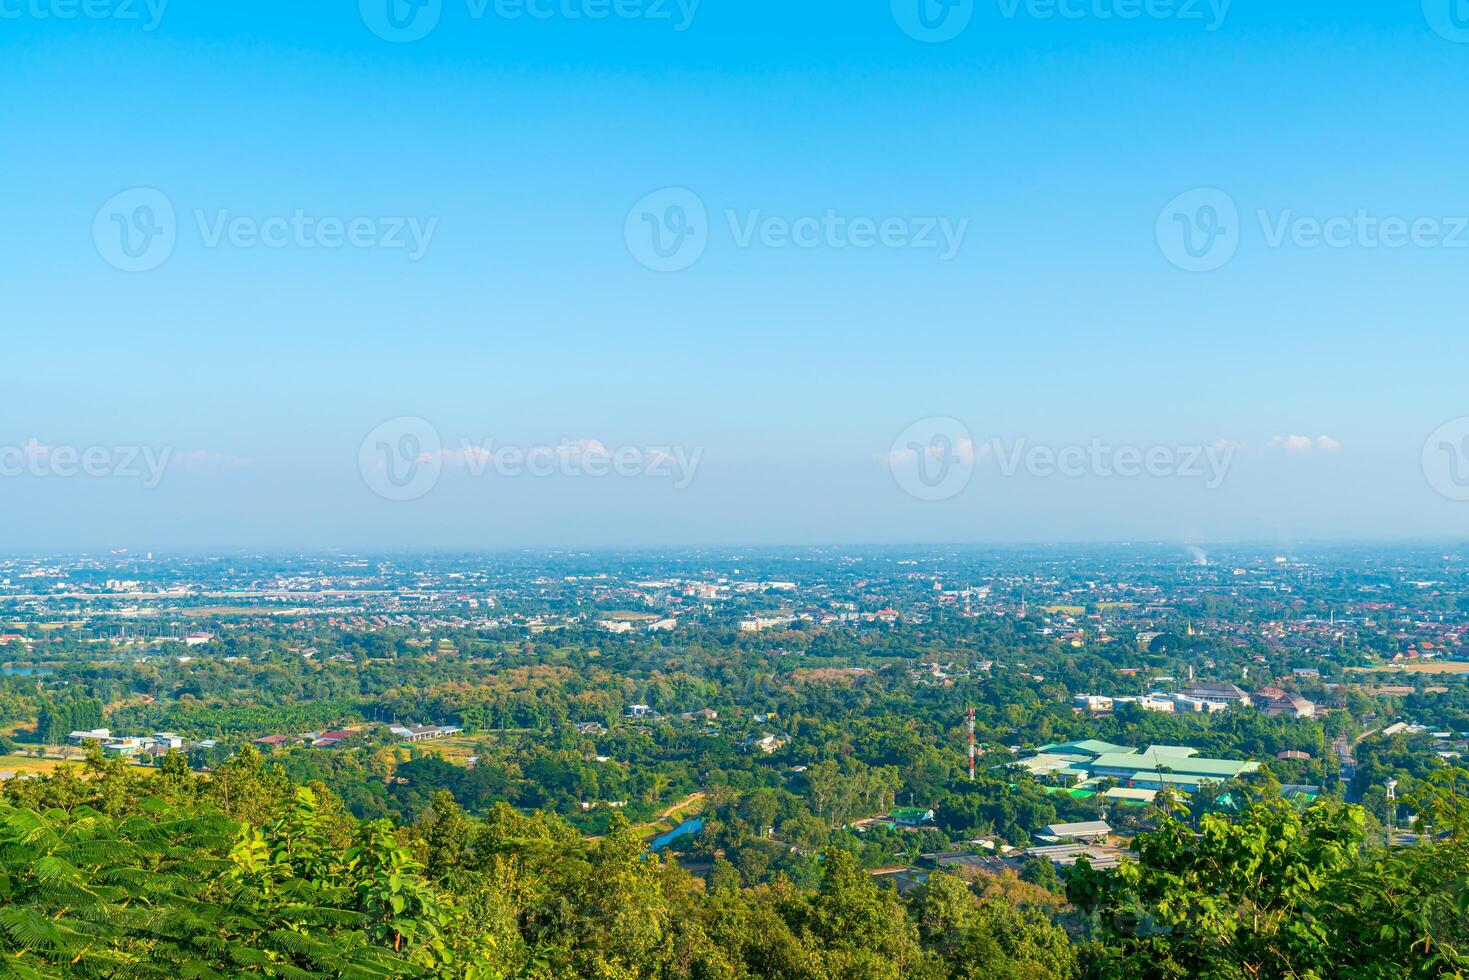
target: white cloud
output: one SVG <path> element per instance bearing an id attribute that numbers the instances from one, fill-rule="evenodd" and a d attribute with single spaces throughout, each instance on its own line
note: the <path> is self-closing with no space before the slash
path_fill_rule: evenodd
<path id="1" fill-rule="evenodd" d="M 1308 453 L 1313 451 L 1326 452 L 1335 452 L 1342 450 L 1342 444 L 1334 438 L 1326 435 L 1322 435 L 1314 438 L 1303 435 L 1278 435 L 1271 438 L 1270 447 L 1293 453 Z"/>
<path id="2" fill-rule="evenodd" d="M 1288 452 L 1298 453 L 1310 452 L 1313 447 L 1313 440 L 1309 436 L 1295 435 L 1283 436 L 1277 435 L 1272 438 L 1270 443 L 1272 447 L 1282 449 Z"/>
<path id="3" fill-rule="evenodd" d="M 949 447 L 934 444 L 921 448 L 925 458 L 937 459 L 942 457 L 947 453 L 951 453 L 954 461 L 967 465 L 974 464 L 977 460 L 989 457 L 994 449 L 988 442 L 977 447 L 971 439 L 965 438 L 959 440 Z M 917 462 L 920 452 L 912 447 L 893 450 L 885 454 L 880 454 L 877 458 L 890 467 L 909 466 Z"/>

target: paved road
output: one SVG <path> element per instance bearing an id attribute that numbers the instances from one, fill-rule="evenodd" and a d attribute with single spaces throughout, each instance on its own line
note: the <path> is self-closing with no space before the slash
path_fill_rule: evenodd
<path id="1" fill-rule="evenodd" d="M 1345 785 L 1345 797 L 1348 802 L 1353 802 L 1352 784 L 1355 778 L 1357 769 L 1352 743 L 1344 736 L 1340 736 L 1335 740 L 1334 747 L 1340 765 L 1341 777 Z"/>
<path id="2" fill-rule="evenodd" d="M 1374 729 L 1363 733 L 1354 740 L 1348 740 L 1344 735 L 1339 737 L 1335 740 L 1334 747 L 1341 769 L 1341 777 L 1346 785 L 1344 796 L 1347 802 L 1356 802 L 1351 785 L 1354 781 L 1357 774 L 1357 764 L 1355 756 L 1355 746 L 1378 730 Z"/>

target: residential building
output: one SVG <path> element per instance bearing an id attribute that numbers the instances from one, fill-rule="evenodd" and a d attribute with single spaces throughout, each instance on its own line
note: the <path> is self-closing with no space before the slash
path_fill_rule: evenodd
<path id="1" fill-rule="evenodd" d="M 1277 687 L 1266 687 L 1254 693 L 1251 697 L 1252 702 L 1256 708 L 1271 717 L 1286 716 L 1301 718 L 1314 717 L 1316 710 L 1312 702 L 1296 694 L 1287 692 Z"/>

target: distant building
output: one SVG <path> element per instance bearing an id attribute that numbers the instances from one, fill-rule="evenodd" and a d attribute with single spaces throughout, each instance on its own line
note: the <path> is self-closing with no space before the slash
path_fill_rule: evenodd
<path id="1" fill-rule="evenodd" d="M 1064 869 L 1074 867 L 1080 857 L 1086 857 L 1091 867 L 1098 870 L 1117 868 L 1125 856 L 1123 851 L 1116 848 L 1082 843 L 1069 843 L 1027 849 L 1024 853 L 1027 857 L 1048 859 L 1058 868 Z"/>
<path id="2" fill-rule="evenodd" d="M 1074 786 L 1094 785 L 1104 779 L 1115 779 L 1125 788 L 1157 790 L 1167 786 L 1190 792 L 1202 785 L 1236 778 L 1257 771 L 1259 764 L 1253 761 L 1241 762 L 1200 757 L 1193 747 L 1154 745 L 1142 751 L 1097 740 L 1084 740 L 1044 746 L 1035 755 L 1014 763 L 1040 780 Z"/>
<path id="3" fill-rule="evenodd" d="M 633 632 L 634 625 L 631 621 L 625 620 L 599 620 L 597 624 L 600 628 L 607 632 L 620 634 Z"/>
<path id="4" fill-rule="evenodd" d="M 758 738 L 752 736 L 745 742 L 749 746 L 758 748 L 767 754 L 771 754 L 777 751 L 785 745 L 785 741 L 776 735 L 764 734 Z"/>
<path id="5" fill-rule="evenodd" d="M 1228 710 L 1229 704 L 1219 701 L 1207 700 L 1182 693 L 1172 695 L 1170 699 L 1176 713 L 1211 713 Z"/>
<path id="6" fill-rule="evenodd" d="M 911 806 L 907 807 L 895 807 L 890 814 L 892 822 L 901 826 L 918 826 L 925 823 L 931 823 L 935 817 L 935 812 L 930 808 L 916 807 Z"/>
<path id="7" fill-rule="evenodd" d="M 1035 834 L 1038 839 L 1049 842 L 1058 842 L 1072 840 L 1088 842 L 1103 839 L 1112 833 L 1112 827 L 1103 820 L 1055 824 L 1046 826 Z"/>
<path id="8" fill-rule="evenodd" d="M 1256 709 L 1271 717 L 1286 716 L 1300 718 L 1314 717 L 1316 710 L 1314 704 L 1301 696 L 1287 692 L 1277 687 L 1266 687 L 1254 693 L 1250 698 Z"/>
<path id="9" fill-rule="evenodd" d="M 679 717 L 685 721 L 712 721 L 717 720 L 718 716 L 717 711 L 707 708 L 684 713 Z"/>
<path id="10" fill-rule="evenodd" d="M 788 626 L 794 621 L 794 616 L 787 614 L 781 615 L 748 617 L 740 621 L 739 629 L 744 632 L 759 632 Z"/>
<path id="11" fill-rule="evenodd" d="M 402 726 L 396 725 L 390 727 L 391 733 L 402 740 L 410 742 L 417 742 L 447 737 L 461 733 L 462 729 L 456 726 Z"/>
<path id="12" fill-rule="evenodd" d="M 315 748 L 334 748 L 342 742 L 358 734 L 358 729 L 344 729 L 318 733 L 310 733 L 306 736 L 311 746 Z"/>
<path id="13" fill-rule="evenodd" d="M 1249 694 L 1235 684 L 1224 682 L 1198 682 L 1180 692 L 1184 697 L 1232 706 L 1248 706 L 1252 703 Z"/>

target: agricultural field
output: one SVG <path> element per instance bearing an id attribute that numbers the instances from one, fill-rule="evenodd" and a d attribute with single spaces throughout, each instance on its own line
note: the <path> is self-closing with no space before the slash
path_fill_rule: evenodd
<path id="1" fill-rule="evenodd" d="M 1430 661 L 1426 662 L 1416 662 L 1400 665 L 1390 665 L 1375 667 L 1356 667 L 1346 668 L 1349 672 L 1364 673 L 1403 673 L 1429 675 L 1450 675 L 1469 674 L 1469 662 L 1445 661 L 1437 662 Z"/>

